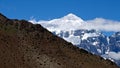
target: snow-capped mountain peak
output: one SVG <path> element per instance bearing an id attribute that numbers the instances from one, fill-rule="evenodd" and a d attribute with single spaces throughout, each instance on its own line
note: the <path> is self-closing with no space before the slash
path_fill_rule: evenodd
<path id="1" fill-rule="evenodd" d="M 41 21 L 40 24 L 44 27 L 48 29 L 50 31 L 58 31 L 56 32 L 63 31 L 69 31 L 73 30 L 80 29 L 81 26 L 84 22 L 81 18 L 71 13 L 63 17 L 56 19 L 55 19 L 48 21 Z"/>
<path id="2" fill-rule="evenodd" d="M 72 13 L 69 13 L 69 14 L 63 17 L 62 19 L 67 20 L 75 20 L 73 21 L 78 20 L 80 21 L 78 22 L 84 22 L 81 18 Z"/>

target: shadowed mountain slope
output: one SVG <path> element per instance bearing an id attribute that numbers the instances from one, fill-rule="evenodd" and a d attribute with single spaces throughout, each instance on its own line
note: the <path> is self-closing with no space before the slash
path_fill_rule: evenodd
<path id="1" fill-rule="evenodd" d="M 24 20 L 10 19 L 7 18 L 1 14 L 0 15 L 0 68 L 97 68 L 118 68 L 115 64 L 108 60 L 105 60 L 98 56 L 94 55 L 93 55 L 82 49 L 80 49 L 76 47 L 62 39 L 54 35 L 50 32 L 45 29 L 40 25 L 36 24 L 37 25 L 34 25 L 31 23 Z"/>

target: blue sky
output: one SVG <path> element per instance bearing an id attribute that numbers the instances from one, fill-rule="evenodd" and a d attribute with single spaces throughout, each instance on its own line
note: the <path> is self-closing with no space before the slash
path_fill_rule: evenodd
<path id="1" fill-rule="evenodd" d="M 106 19 L 113 20 L 113 26 L 115 21 L 120 21 L 120 0 L 113 0 L 115 1 L 111 0 L 0 0 L 0 12 L 2 13 L 9 18 L 16 19 L 16 18 L 19 19 L 23 19 L 30 20 L 30 18 L 35 18 L 37 20 L 49 20 L 57 18 L 62 17 L 70 13 L 72 13 L 80 17 L 84 20 L 93 20 L 93 22 L 95 18 L 102 18 Z M 110 35 L 114 32 L 107 32 L 109 33 L 105 33 L 106 35 Z M 115 28 L 113 30 L 117 28 L 117 27 L 113 27 Z M 119 26 L 120 25 L 119 23 L 118 27 Z M 117 30 L 119 30 L 118 28 Z"/>
<path id="2" fill-rule="evenodd" d="M 115 20 L 120 21 L 120 0 L 113 0 L 115 1 L 111 0 L 0 0 L 0 12 L 7 16 L 7 17 L 12 18 L 24 19 L 29 20 L 31 16 L 32 17 L 33 17 L 39 20 L 48 20 L 61 17 L 67 15 L 69 13 L 73 13 L 85 20 L 93 19 L 97 17 L 99 17 L 107 19 Z"/>

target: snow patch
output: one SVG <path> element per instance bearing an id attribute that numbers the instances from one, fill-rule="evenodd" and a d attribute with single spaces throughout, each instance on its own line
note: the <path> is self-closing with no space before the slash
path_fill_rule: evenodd
<path id="1" fill-rule="evenodd" d="M 120 60 L 120 52 L 116 53 L 117 52 L 110 52 L 109 51 L 108 56 L 116 60 Z"/>
<path id="2" fill-rule="evenodd" d="M 92 45 L 98 45 L 100 43 L 96 41 L 92 43 L 94 44 Z"/>
<path id="3" fill-rule="evenodd" d="M 72 35 L 67 38 L 63 37 L 63 39 L 64 39 L 69 42 L 70 42 L 74 45 L 79 45 L 81 41 L 80 38 L 80 36 L 74 36 Z"/>
<path id="4" fill-rule="evenodd" d="M 89 37 L 93 37 L 100 36 L 98 34 L 94 33 L 85 33 L 82 38 L 82 40 L 85 40 Z"/>
<path id="5" fill-rule="evenodd" d="M 110 40 L 108 36 L 107 39 L 108 45 Z"/>
<path id="6" fill-rule="evenodd" d="M 97 49 L 98 53 L 102 53 L 101 49 Z"/>

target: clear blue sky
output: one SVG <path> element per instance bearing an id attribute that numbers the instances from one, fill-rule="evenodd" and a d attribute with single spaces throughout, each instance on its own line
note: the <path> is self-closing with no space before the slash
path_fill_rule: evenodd
<path id="1" fill-rule="evenodd" d="M 12 18 L 24 19 L 29 20 L 32 16 L 37 19 L 40 20 L 47 20 L 61 17 L 68 14 L 69 13 L 73 13 L 85 20 L 93 19 L 97 17 L 100 17 L 113 20 L 116 20 L 120 21 L 120 0 L 0 0 L 0 12 L 7 16 L 7 17 Z"/>

